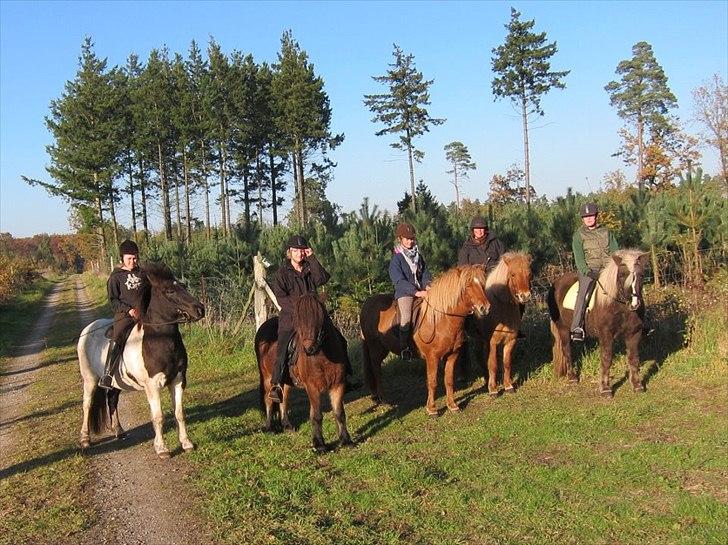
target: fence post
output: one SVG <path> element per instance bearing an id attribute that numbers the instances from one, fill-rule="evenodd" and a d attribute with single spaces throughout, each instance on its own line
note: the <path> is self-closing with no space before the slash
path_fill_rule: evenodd
<path id="1" fill-rule="evenodd" d="M 259 251 L 253 258 L 254 284 L 253 283 L 254 297 L 254 308 L 256 324 L 256 330 L 268 319 L 268 311 L 266 303 L 266 298 L 270 299 L 280 311 L 280 307 L 274 294 L 266 281 L 266 268 L 270 265 L 263 257 Z"/>

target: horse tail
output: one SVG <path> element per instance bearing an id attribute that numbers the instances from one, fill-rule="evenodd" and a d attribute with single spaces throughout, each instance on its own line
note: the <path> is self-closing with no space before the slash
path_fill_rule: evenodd
<path id="1" fill-rule="evenodd" d="M 98 435 L 105 428 L 110 427 L 110 414 L 108 406 L 108 391 L 103 388 L 97 387 L 93 393 L 89 415 L 89 430 Z"/>
<path id="2" fill-rule="evenodd" d="M 551 285 L 548 291 L 547 297 L 547 301 L 549 312 L 550 317 L 552 322 L 558 322 L 560 318 L 560 311 L 556 299 L 555 290 L 555 286 Z"/>
<path id="3" fill-rule="evenodd" d="M 553 284 L 549 289 L 547 296 L 547 302 L 549 310 L 550 320 L 550 330 L 553 338 L 552 347 L 552 360 L 555 374 L 558 378 L 566 375 L 567 371 L 565 364 L 561 336 L 558 327 L 558 323 L 561 318 L 560 308 L 556 299 L 555 287 Z"/>

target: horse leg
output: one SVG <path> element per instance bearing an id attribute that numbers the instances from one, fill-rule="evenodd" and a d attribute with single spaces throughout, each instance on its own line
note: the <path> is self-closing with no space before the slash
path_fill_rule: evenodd
<path id="1" fill-rule="evenodd" d="M 438 416 L 438 413 L 435 402 L 435 398 L 437 383 L 438 360 L 432 356 L 427 358 L 426 363 L 426 369 L 428 393 L 426 407 L 427 414 L 432 417 Z"/>
<path id="2" fill-rule="evenodd" d="M 370 395 L 373 402 L 377 404 L 382 403 L 384 399 L 381 376 L 381 367 L 382 361 L 386 355 L 386 349 L 379 346 L 373 346 L 365 339 L 362 344 L 363 348 L 365 378 L 370 391 Z"/>
<path id="3" fill-rule="evenodd" d="M 97 387 L 97 378 L 92 376 L 92 380 L 84 380 L 83 389 L 83 400 L 82 405 L 83 409 L 82 424 L 80 434 L 80 447 L 83 449 L 89 448 L 90 444 L 89 423 L 91 407 L 94 393 Z"/>
<path id="4" fill-rule="evenodd" d="M 643 332 L 639 331 L 634 335 L 626 340 L 627 355 L 629 368 L 629 376 L 634 392 L 644 392 L 645 388 L 640 379 L 639 372 L 640 363 L 639 350 L 639 345 Z"/>
<path id="5" fill-rule="evenodd" d="M 318 454 L 327 452 L 327 448 L 322 433 L 322 422 L 323 418 L 321 410 L 321 392 L 308 385 L 307 384 L 306 389 L 308 395 L 310 407 L 309 414 L 312 430 L 312 437 L 313 447 Z"/>
<path id="6" fill-rule="evenodd" d="M 494 339 L 495 332 L 491 337 L 488 346 L 487 367 L 488 365 L 488 394 L 492 397 L 498 396 L 497 379 L 497 343 Z"/>
<path id="7" fill-rule="evenodd" d="M 178 374 L 173 383 L 168 386 L 170 392 L 172 409 L 174 413 L 177 425 L 179 441 L 184 451 L 190 451 L 194 449 L 194 445 L 188 437 L 185 418 L 182 401 L 183 396 L 182 377 Z"/>
<path id="8" fill-rule="evenodd" d="M 454 372 L 459 353 L 458 352 L 454 352 L 447 357 L 445 367 L 444 380 L 446 391 L 447 406 L 450 411 L 455 412 L 459 412 L 460 408 L 454 399 Z"/>
<path id="9" fill-rule="evenodd" d="M 343 399 L 345 391 L 345 386 L 340 384 L 329 391 L 329 396 L 337 427 L 340 446 L 351 446 L 353 443 L 348 432 L 346 425 L 346 417 Z"/>
<path id="10" fill-rule="evenodd" d="M 155 433 L 154 446 L 155 451 L 161 459 L 165 459 L 170 458 L 170 452 L 163 438 L 163 415 L 161 407 L 160 390 L 151 385 L 147 385 L 145 390 L 150 408 L 151 420 L 153 428 Z"/>
<path id="11" fill-rule="evenodd" d="M 559 337 L 557 341 L 561 343 L 561 347 L 563 360 L 563 367 L 565 370 L 568 382 L 574 384 L 579 382 L 579 378 L 574 370 L 572 356 L 571 347 L 570 330 L 565 327 L 559 327 Z"/>
<path id="12" fill-rule="evenodd" d="M 290 423 L 288 411 L 290 394 L 292 387 L 289 385 L 285 384 L 283 387 L 283 393 L 282 402 L 279 406 L 279 412 L 280 420 L 283 431 L 290 432 L 295 430 L 294 426 Z"/>
<path id="13" fill-rule="evenodd" d="M 108 403 L 111 420 L 112 430 L 117 440 L 120 439 L 126 435 L 120 423 L 118 411 L 118 402 L 121 391 L 117 389 L 111 389 L 108 394 Z"/>
<path id="14" fill-rule="evenodd" d="M 613 338 L 607 338 L 607 335 L 600 335 L 599 339 L 600 347 L 600 358 L 601 362 L 600 375 L 600 394 L 604 397 L 609 399 L 613 398 L 613 392 L 610 383 L 610 371 L 613 354 Z"/>
<path id="15" fill-rule="evenodd" d="M 506 342 L 503 347 L 503 380 L 505 392 L 511 394 L 515 393 L 515 389 L 512 383 L 511 369 L 512 363 L 512 353 L 516 343 L 516 337 Z"/>

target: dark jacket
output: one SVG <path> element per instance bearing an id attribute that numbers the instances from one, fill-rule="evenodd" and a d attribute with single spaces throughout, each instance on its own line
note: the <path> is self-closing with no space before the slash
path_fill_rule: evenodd
<path id="1" fill-rule="evenodd" d="M 389 267 L 389 275 L 394 285 L 395 291 L 395 299 L 405 296 L 413 296 L 419 290 L 424 290 L 431 283 L 432 279 L 431 275 L 427 269 L 426 262 L 420 253 L 416 273 L 421 287 L 418 289 L 415 283 L 415 278 L 403 254 L 399 253 L 395 253 Z"/>
<path id="2" fill-rule="evenodd" d="M 296 298 L 309 293 L 316 293 L 318 287 L 326 283 L 331 278 L 329 274 L 313 255 L 306 258 L 302 265 L 302 272 L 295 271 L 289 259 L 284 260 L 275 275 L 272 288 L 280 307 L 278 331 L 289 331 L 293 329 L 293 306 Z"/>
<path id="3" fill-rule="evenodd" d="M 458 259 L 458 265 L 472 265 L 481 264 L 485 265 L 487 271 L 492 270 L 497 264 L 502 254 L 505 253 L 505 248 L 502 242 L 494 236 L 493 232 L 489 232 L 482 243 L 479 243 L 471 237 L 464 243 L 459 252 Z"/>
<path id="4" fill-rule="evenodd" d="M 115 314 L 127 314 L 131 308 L 141 309 L 144 294 L 149 287 L 147 278 L 138 267 L 130 271 L 117 267 L 112 272 L 107 282 L 107 292 L 110 305 Z"/>

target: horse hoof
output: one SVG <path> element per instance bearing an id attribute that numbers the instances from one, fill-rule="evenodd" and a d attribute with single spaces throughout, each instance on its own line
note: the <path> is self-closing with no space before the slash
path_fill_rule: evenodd
<path id="1" fill-rule="evenodd" d="M 288 423 L 287 423 L 283 425 L 282 428 L 284 432 L 289 433 L 295 432 L 295 428 L 292 424 Z"/>
<path id="2" fill-rule="evenodd" d="M 507 388 L 506 387 L 505 392 L 507 394 L 515 394 L 516 392 L 515 388 L 512 386 Z"/>
<path id="3" fill-rule="evenodd" d="M 498 397 L 500 392 L 497 390 L 493 391 L 489 391 L 488 394 L 491 398 L 496 398 Z"/>
<path id="4" fill-rule="evenodd" d="M 634 392 L 639 393 L 644 393 L 645 391 L 645 387 L 641 384 L 638 385 L 634 387 Z"/>
<path id="5" fill-rule="evenodd" d="M 426 409 L 427 415 L 431 418 L 436 418 L 439 416 L 439 412 L 435 409 L 428 409 L 430 408 Z"/>
<path id="6" fill-rule="evenodd" d="M 347 438 L 343 440 L 340 440 L 339 445 L 341 447 L 343 447 L 350 448 L 355 446 L 354 442 L 349 438 Z"/>
<path id="7" fill-rule="evenodd" d="M 461 412 L 461 408 L 457 405 L 453 405 L 455 406 L 448 406 L 448 410 L 454 413 Z"/>
<path id="8" fill-rule="evenodd" d="M 157 454 L 160 459 L 162 460 L 166 460 L 171 458 L 170 450 L 169 452 L 168 450 L 166 451 L 158 452 Z"/>
<path id="9" fill-rule="evenodd" d="M 195 449 L 195 445 L 193 443 L 189 442 L 188 444 L 183 444 L 182 447 L 185 452 L 190 452 L 194 450 Z"/>
<path id="10" fill-rule="evenodd" d="M 314 446 L 314 452 L 317 454 L 326 454 L 328 451 L 328 447 L 324 444 L 325 445 L 320 445 Z"/>
<path id="11" fill-rule="evenodd" d="M 83 450 L 90 448 L 90 441 L 88 440 L 82 440 L 80 443 L 80 448 Z"/>
<path id="12" fill-rule="evenodd" d="M 377 405 L 380 404 L 381 400 L 380 399 L 377 395 L 372 395 L 371 394 L 370 399 L 373 403 Z"/>
<path id="13" fill-rule="evenodd" d="M 613 391 L 610 389 L 606 390 L 604 390 L 600 391 L 600 394 L 603 398 L 608 399 L 612 399 L 614 396 Z"/>

